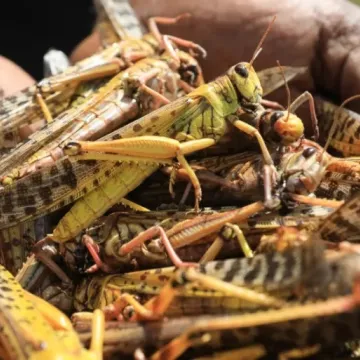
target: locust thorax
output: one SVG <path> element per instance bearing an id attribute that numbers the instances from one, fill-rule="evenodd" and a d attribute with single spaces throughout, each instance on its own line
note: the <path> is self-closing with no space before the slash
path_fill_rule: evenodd
<path id="1" fill-rule="evenodd" d="M 276 111 L 274 112 L 268 112 L 265 117 L 264 121 L 270 125 L 273 139 L 279 141 L 284 145 L 288 145 L 302 138 L 304 134 L 304 126 L 302 120 L 294 114 L 290 113 L 287 111 Z"/>
<path id="2" fill-rule="evenodd" d="M 259 79 L 257 74 L 254 69 L 248 62 L 242 62 L 235 65 L 228 70 L 227 74 L 235 88 L 238 94 L 239 101 L 247 103 L 258 103 L 261 101 L 263 94 L 263 90 Z"/>
<path id="3" fill-rule="evenodd" d="M 313 193 L 317 188 L 322 180 L 328 164 L 327 156 L 323 157 L 321 155 L 322 152 L 317 148 L 311 146 L 307 146 L 300 151 L 295 152 L 291 152 L 285 155 L 283 163 L 283 175 L 286 190 L 292 193 L 306 195 Z"/>

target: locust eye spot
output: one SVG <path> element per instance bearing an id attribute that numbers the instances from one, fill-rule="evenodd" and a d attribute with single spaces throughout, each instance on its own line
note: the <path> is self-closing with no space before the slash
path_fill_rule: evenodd
<path id="1" fill-rule="evenodd" d="M 316 149 L 312 147 L 308 147 L 310 148 L 307 148 L 304 150 L 302 155 L 306 158 L 308 158 L 312 156 L 316 151 Z"/>
<path id="2" fill-rule="evenodd" d="M 235 72 L 241 76 L 245 78 L 246 78 L 250 75 L 249 74 L 248 70 L 245 65 L 239 64 L 235 66 Z"/>
<path id="3" fill-rule="evenodd" d="M 284 113 L 280 111 L 277 111 L 273 113 L 270 118 L 270 121 L 272 125 L 280 118 L 285 115 L 284 114 Z"/>

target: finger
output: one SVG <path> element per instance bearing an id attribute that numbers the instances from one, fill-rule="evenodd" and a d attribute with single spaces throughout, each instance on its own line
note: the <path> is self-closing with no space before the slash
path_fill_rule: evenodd
<path id="1" fill-rule="evenodd" d="M 149 17 L 154 15 L 165 16 L 172 16 L 186 11 L 192 14 L 191 18 L 170 26 L 161 26 L 159 31 L 189 39 L 202 45 L 208 52 L 207 60 L 201 61 L 207 81 L 227 70 L 231 66 L 240 61 L 249 61 L 258 43 L 273 15 L 277 15 L 276 21 L 265 41 L 261 55 L 256 59 L 255 66 L 256 70 L 277 65 L 275 60 L 279 60 L 283 65 L 304 66 L 310 63 L 316 35 L 316 21 L 311 15 L 313 5 L 305 4 L 295 0 L 280 0 L 276 2 L 268 2 L 261 0 L 240 1 L 236 0 L 212 0 L 210 7 L 206 0 L 184 0 L 174 3 L 169 8 L 167 0 L 131 0 L 132 6 L 144 22 Z M 288 14 L 296 14 L 296 18 L 300 25 L 294 27 L 294 18 Z M 309 27 L 315 32 L 312 36 L 308 34 Z"/>
<path id="2" fill-rule="evenodd" d="M 98 51 L 101 45 L 100 41 L 100 37 L 98 33 L 99 32 L 93 32 L 79 44 L 77 46 L 73 51 L 71 54 L 70 58 L 72 63 L 75 63 L 83 59 L 92 55 L 97 51 Z"/>
<path id="3" fill-rule="evenodd" d="M 0 87 L 3 91 L 3 96 L 8 96 L 13 94 L 25 88 L 34 84 L 35 80 L 27 73 L 21 68 L 10 60 L 4 57 L 0 56 Z"/>
<path id="4" fill-rule="evenodd" d="M 331 7 L 321 6 L 321 27 L 317 52 L 317 56 L 314 59 L 313 75 L 317 88 L 324 91 L 329 95 L 335 97 L 339 102 L 353 95 L 360 93 L 360 7 L 357 6 L 347 1 L 331 1 Z M 349 104 L 349 107 L 360 110 L 360 106 L 356 101 Z"/>

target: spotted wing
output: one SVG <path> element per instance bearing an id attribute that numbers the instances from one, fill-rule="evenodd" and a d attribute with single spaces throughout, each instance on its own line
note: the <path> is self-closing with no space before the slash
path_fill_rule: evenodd
<path id="1" fill-rule="evenodd" d="M 265 96 L 279 88 L 284 85 L 284 81 L 283 76 L 279 68 L 280 67 L 274 67 L 259 71 L 257 74 L 259 78 L 263 88 L 263 95 Z M 286 81 L 289 82 L 299 75 L 303 74 L 307 71 L 307 67 L 295 67 L 286 66 L 282 67 Z"/>
<path id="2" fill-rule="evenodd" d="M 353 237 L 359 235 L 360 231 L 360 192 L 359 192 L 338 209 L 326 218 L 324 222 L 319 226 L 318 232 L 323 239 L 334 242 L 347 241 Z"/>

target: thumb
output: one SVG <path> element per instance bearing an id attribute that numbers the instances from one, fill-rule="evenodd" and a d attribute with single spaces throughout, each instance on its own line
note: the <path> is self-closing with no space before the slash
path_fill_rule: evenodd
<path id="1" fill-rule="evenodd" d="M 326 1 L 319 3 L 318 13 L 317 15 L 322 23 L 320 28 L 319 39 L 312 70 L 313 76 L 317 90 L 336 98 L 341 101 L 353 95 L 360 94 L 360 7 L 346 1 L 333 2 L 333 6 L 326 6 Z M 355 102 L 348 105 L 360 111 L 360 105 Z"/>

